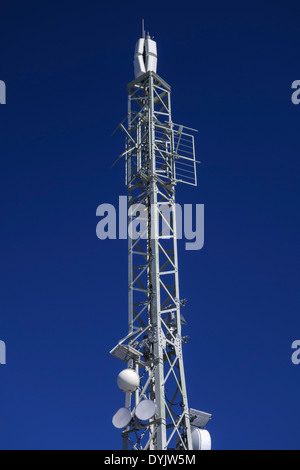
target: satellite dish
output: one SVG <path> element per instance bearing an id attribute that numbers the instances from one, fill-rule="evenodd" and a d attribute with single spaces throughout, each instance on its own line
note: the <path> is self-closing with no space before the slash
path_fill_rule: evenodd
<path id="1" fill-rule="evenodd" d="M 209 433 L 207 430 L 198 428 L 194 427 L 196 428 L 192 428 L 192 434 L 191 432 L 193 450 L 211 450 L 211 438 Z"/>
<path id="2" fill-rule="evenodd" d="M 112 419 L 112 422 L 115 427 L 119 429 L 123 428 L 127 426 L 131 420 L 131 413 L 129 409 L 124 407 L 121 407 L 115 414 Z"/>
<path id="3" fill-rule="evenodd" d="M 153 417 L 156 412 L 157 407 L 153 400 L 147 399 L 145 399 L 140 402 L 137 406 L 135 412 L 136 417 L 141 420 L 144 421 L 149 419 Z"/>

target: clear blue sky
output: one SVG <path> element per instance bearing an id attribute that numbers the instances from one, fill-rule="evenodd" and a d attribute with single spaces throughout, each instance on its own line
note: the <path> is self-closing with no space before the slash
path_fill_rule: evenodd
<path id="1" fill-rule="evenodd" d="M 158 74 L 172 86 L 173 121 L 199 129 L 196 140 L 197 157 L 201 162 L 198 188 L 180 187 L 177 194 L 178 203 L 205 203 L 205 246 L 198 252 L 186 251 L 179 242 L 180 285 L 181 297 L 189 299 L 183 312 L 188 323 L 184 332 L 191 337 L 184 350 L 189 406 L 214 414 L 209 426 L 214 449 L 299 449 L 300 387 L 300 365 L 291 364 L 291 343 L 300 337 L 299 302 L 299 193 L 300 107 L 291 103 L 291 83 L 299 78 L 300 11 L 299 1 L 190 1 L 141 2 L 57 1 L 9 1 L 1 6 L 0 31 L 0 78 L 7 84 L 7 105 L 0 107 L 0 183 L 1 197 L 0 312 L 0 339 L 7 343 L 7 365 L 0 365 L 0 449 L 121 449 L 121 433 L 112 427 L 111 417 L 123 403 L 123 393 L 117 389 L 116 378 L 123 365 L 108 352 L 127 331 L 127 241 L 100 241 L 96 236 L 96 207 L 103 202 L 116 204 L 120 195 L 126 195 L 122 162 L 110 170 L 110 165 L 123 150 L 123 135 L 109 136 L 127 112 L 126 84 L 133 79 L 133 50 L 140 33 L 142 17 L 158 43 Z"/>

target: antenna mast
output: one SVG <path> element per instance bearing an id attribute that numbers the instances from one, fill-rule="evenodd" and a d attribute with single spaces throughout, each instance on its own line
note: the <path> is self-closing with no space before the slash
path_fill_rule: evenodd
<path id="1" fill-rule="evenodd" d="M 210 445 L 210 436 L 204 428 L 212 415 L 190 409 L 188 403 L 182 349 L 187 337 L 182 336 L 182 326 L 185 322 L 180 311 L 185 302 L 180 300 L 179 287 L 176 221 L 175 188 L 178 182 L 197 186 L 196 165 L 193 136 L 185 127 L 172 123 L 171 110 L 171 87 L 156 73 L 157 61 L 156 43 L 145 34 L 143 19 L 142 24 L 142 37 L 136 44 L 134 63 L 135 79 L 128 84 L 128 118 L 127 129 L 120 123 L 121 128 L 125 133 L 125 174 L 128 196 L 128 334 L 109 352 L 128 365 L 118 376 L 118 386 L 126 393 L 125 406 L 114 415 L 113 424 L 122 430 L 123 449 L 146 450 L 163 450 L 170 449 L 195 450 Z M 131 229 L 138 216 L 140 221 L 140 231 L 133 236 Z M 202 447 L 196 443 L 196 438 L 202 441 Z"/>

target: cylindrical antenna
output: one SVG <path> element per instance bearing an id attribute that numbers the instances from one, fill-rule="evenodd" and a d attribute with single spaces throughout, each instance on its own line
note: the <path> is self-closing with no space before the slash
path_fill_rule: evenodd
<path id="1" fill-rule="evenodd" d="M 144 23 L 144 19 L 142 19 L 142 36 L 145 40 L 145 34 Z"/>

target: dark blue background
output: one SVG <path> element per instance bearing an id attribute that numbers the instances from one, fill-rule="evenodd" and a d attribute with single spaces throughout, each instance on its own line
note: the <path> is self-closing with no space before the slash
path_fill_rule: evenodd
<path id="1" fill-rule="evenodd" d="M 197 157 L 201 162 L 198 188 L 180 187 L 177 193 L 177 203 L 205 203 L 205 247 L 198 252 L 185 251 L 183 242 L 179 242 L 180 283 L 181 297 L 189 300 L 183 312 L 189 324 L 183 332 L 191 337 L 184 350 L 189 406 L 213 413 L 209 428 L 214 449 L 299 449 L 300 387 L 300 367 L 291 363 L 291 341 L 300 338 L 299 301 L 299 192 L 300 107 L 291 103 L 291 83 L 299 78 L 300 14 L 299 1 L 168 1 L 164 2 L 30 1 L 11 1 L 1 4 L 0 31 L 0 78 L 7 84 L 7 105 L 0 108 L 1 253 L 0 258 L 1 311 L 0 338 L 7 343 L 7 364 L 0 366 L 0 448 L 5 449 L 121 449 L 121 434 L 111 424 L 112 415 L 123 403 L 123 393 L 117 389 L 116 378 L 123 365 L 108 353 L 127 332 L 127 241 L 96 239 L 96 207 L 103 202 L 117 204 L 119 195 L 125 195 L 123 162 L 110 169 L 110 165 L 123 150 L 124 135 L 109 136 L 127 112 L 126 84 L 133 79 L 133 53 L 136 40 L 140 37 L 142 17 L 158 45 L 158 74 L 172 86 L 173 121 L 199 129 L 196 140 Z"/>

